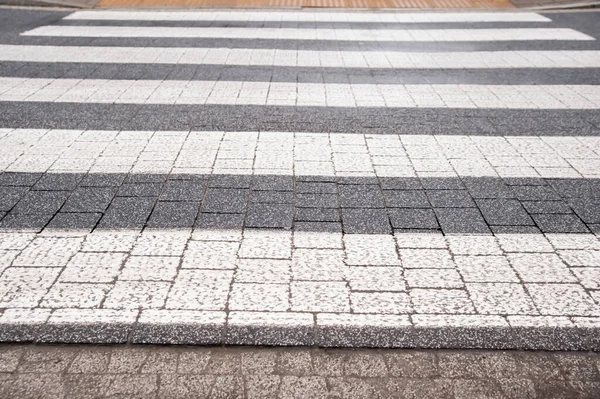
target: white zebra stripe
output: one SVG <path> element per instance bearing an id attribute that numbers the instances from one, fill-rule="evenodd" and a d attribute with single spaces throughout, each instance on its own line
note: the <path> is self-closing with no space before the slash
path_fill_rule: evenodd
<path id="1" fill-rule="evenodd" d="M 31 129 L 0 129 L 0 172 L 39 173 L 178 173 L 208 174 L 269 174 L 323 176 L 340 176 L 350 172 L 355 176 L 402 177 L 511 177 L 544 178 L 559 177 L 589 179 L 600 177 L 600 141 L 598 137 L 479 136 L 415 135 L 343 133 L 182 131 L 99 131 Z M 104 144 L 105 152 L 84 143 Z M 164 157 L 151 157 L 155 152 L 164 150 Z M 538 158 L 538 154 L 552 154 L 551 158 Z M 427 162 L 423 165 L 423 154 L 427 154 Z"/>
<path id="2" fill-rule="evenodd" d="M 432 69 L 547 68 L 600 68 L 600 51 L 516 51 L 444 52 L 425 53 L 382 51 L 319 51 L 260 49 L 198 48 L 166 48 L 104 47 L 34 46 L 0 45 L 0 61 L 32 62 L 97 63 L 178 64 L 201 65 L 273 66 L 290 67 L 320 67 L 343 68 Z"/>
<path id="3" fill-rule="evenodd" d="M 357 84 L 305 83 L 222 81 L 133 80 L 0 78 L 0 101 L 14 101 L 97 103 L 159 104 L 206 104 L 338 107 L 453 108 L 563 109 L 600 109 L 600 86 L 592 85 L 465 85 L 443 84 L 435 85 Z"/>
<path id="4" fill-rule="evenodd" d="M 551 22 L 549 18 L 535 13 L 525 12 L 461 13 L 408 13 L 386 12 L 369 13 L 359 12 L 275 12 L 271 11 L 265 12 L 215 11 L 189 11 L 184 12 L 124 11 L 79 11 L 71 14 L 64 18 L 71 20 L 122 20 L 145 21 L 270 21 L 277 22 L 281 21 L 304 22 L 343 22 L 433 23 L 470 22 Z"/>
<path id="5" fill-rule="evenodd" d="M 386 30 L 354 29 L 309 29 L 247 28 L 231 27 L 227 28 L 169 27 L 134 27 L 112 26 L 63 26 L 58 25 L 39 27 L 22 33 L 26 36 L 85 37 L 170 38 L 203 38 L 220 39 L 309 40 L 336 41 L 416 42 L 480 42 L 501 41 L 568 40 L 572 41 L 595 40 L 593 37 L 569 28 L 547 28 L 483 29 L 422 29 L 412 30 L 408 29 Z"/>

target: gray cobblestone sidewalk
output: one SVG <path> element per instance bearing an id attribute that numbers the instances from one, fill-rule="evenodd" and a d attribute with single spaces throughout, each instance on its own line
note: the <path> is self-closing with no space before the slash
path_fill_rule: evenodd
<path id="1" fill-rule="evenodd" d="M 514 398 L 518 399 L 533 398 L 597 398 L 600 394 L 600 355 L 591 353 L 542 352 L 374 350 L 370 349 L 348 350 L 197 347 L 95 346 L 60 346 L 0 345 L 0 398 L 20 399 L 35 398 L 178 398 L 379 398 Z"/>

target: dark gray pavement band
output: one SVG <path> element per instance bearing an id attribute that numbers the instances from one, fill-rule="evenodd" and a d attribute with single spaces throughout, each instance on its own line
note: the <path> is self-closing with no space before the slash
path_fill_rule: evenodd
<path id="1" fill-rule="evenodd" d="M 107 79 L 130 80 L 134 79 L 153 80 L 208 80 L 319 83 L 388 84 L 475 84 L 498 85 L 593 85 L 600 81 L 600 68 L 564 68 L 458 69 L 399 69 L 299 67 L 222 65 L 104 63 L 22 62 L 0 61 L 0 76 L 5 77 L 64 79 Z"/>
<path id="2" fill-rule="evenodd" d="M 454 178 L 396 178 L 240 175 L 164 175 L 136 174 L 2 173 L 0 177 L 0 229 L 4 231 L 55 229 L 103 229 L 148 228 L 169 229 L 177 228 L 220 229 L 264 228 L 371 234 L 385 234 L 396 230 L 437 231 L 448 234 L 537 233 L 586 233 L 597 231 L 600 226 L 600 179 Z"/>
<path id="3" fill-rule="evenodd" d="M 175 105 L 24 102 L 0 102 L 0 127 L 5 128 L 37 128 L 115 130 L 145 130 L 266 131 L 384 134 L 513 136 L 517 135 L 538 136 L 592 136 L 600 134 L 600 115 L 598 110 L 577 110 L 467 109 L 431 108 L 368 108 L 267 106 L 235 105 Z"/>

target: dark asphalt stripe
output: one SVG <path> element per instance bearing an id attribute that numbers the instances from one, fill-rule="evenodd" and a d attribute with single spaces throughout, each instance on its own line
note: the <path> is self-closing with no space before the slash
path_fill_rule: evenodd
<path id="1" fill-rule="evenodd" d="M 286 40 L 246 39 L 170 38 L 90 38 L 37 36 L 22 36 L 14 35 L 0 35 L 0 44 L 27 45 L 78 46 L 107 46 L 130 47 L 180 47 L 235 48 L 321 50 L 370 51 L 441 52 L 478 51 L 507 51 L 530 50 L 600 50 L 600 41 L 532 41 L 478 42 L 402 42 L 348 41 Z"/>
<path id="2" fill-rule="evenodd" d="M 563 233 L 589 233 L 588 224 L 595 225 L 600 220 L 595 208 L 600 200 L 600 179 L 523 179 L 475 177 L 447 178 L 397 178 L 267 175 L 129 174 L 5 173 L 0 176 L 0 191 L 5 193 L 0 224 L 0 230 L 41 229 L 45 227 L 60 229 L 115 229 L 148 227 L 159 229 L 187 228 L 214 229 L 273 228 L 315 231 L 342 231 L 346 233 L 378 234 L 391 233 L 393 229 L 419 229 L 447 233 L 488 234 L 492 232 Z M 43 203 L 53 197 L 53 205 L 44 213 L 22 213 L 36 204 Z M 306 182 L 322 182 L 318 186 Z M 542 206 L 551 201 L 553 207 Z"/>
<path id="3" fill-rule="evenodd" d="M 331 28 L 340 29 L 369 29 L 378 30 L 401 29 L 499 29 L 524 28 L 550 28 L 554 27 L 551 22 L 474 22 L 470 23 L 464 22 L 438 23 L 377 23 L 369 22 L 365 23 L 357 22 L 316 22 L 268 21 L 142 21 L 120 20 L 59 20 L 51 25 L 74 26 L 117 26 L 140 27 L 200 27 L 223 28 L 264 28 L 287 29 L 293 28 L 320 29 L 327 29 Z"/>
<path id="4" fill-rule="evenodd" d="M 372 84 L 376 83 L 395 84 L 488 84 L 513 85 L 598 84 L 600 80 L 600 68 L 546 69 L 524 68 L 512 69 L 407 69 L 341 68 L 249 66 L 153 64 L 47 63 L 0 62 L 0 76 L 5 77 L 100 79 L 191 80 L 260 81 L 264 82 L 347 83 Z"/>
<path id="5" fill-rule="evenodd" d="M 0 126 L 4 128 L 45 128 L 119 130 L 189 130 L 263 131 L 358 133 L 384 134 L 499 135 L 584 136 L 600 135 L 600 113 L 596 110 L 445 109 L 366 108 L 295 107 L 215 105 L 155 105 L 7 102 L 0 102 Z"/>

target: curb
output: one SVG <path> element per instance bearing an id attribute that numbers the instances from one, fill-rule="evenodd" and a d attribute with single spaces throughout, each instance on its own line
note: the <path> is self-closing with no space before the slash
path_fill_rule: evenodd
<path id="1" fill-rule="evenodd" d="M 557 351 L 567 350 L 584 351 L 600 351 L 600 318 L 575 318 L 575 323 L 565 324 L 566 318 L 537 316 L 546 320 L 546 325 L 533 325 L 529 322 L 507 325 L 500 316 L 466 316 L 414 315 L 411 322 L 408 316 L 389 315 L 317 314 L 241 312 L 191 311 L 145 310 L 139 316 L 137 310 L 128 311 L 96 310 L 92 320 L 89 310 L 82 309 L 44 310 L 12 310 L 4 311 L 10 314 L 12 321 L 0 321 L 0 342 L 68 343 L 111 344 L 123 343 L 142 344 L 209 345 L 312 346 L 322 347 L 379 348 L 540 350 Z M 556 323 L 547 322 L 554 318 Z"/>

